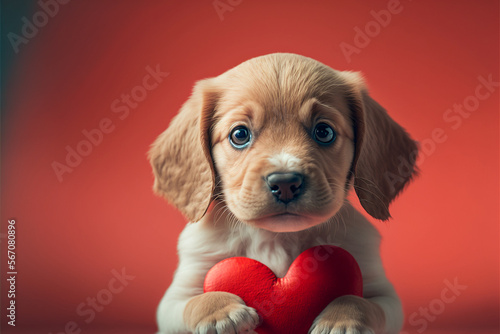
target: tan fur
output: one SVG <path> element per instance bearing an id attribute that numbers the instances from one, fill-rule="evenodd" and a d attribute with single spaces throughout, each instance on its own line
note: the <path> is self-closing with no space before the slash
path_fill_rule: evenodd
<path id="1" fill-rule="evenodd" d="M 213 324 L 218 323 L 220 328 L 216 328 L 221 332 L 226 333 L 253 333 L 253 329 L 259 324 L 259 317 L 253 309 L 247 307 L 241 298 L 232 294 L 224 292 L 208 292 L 193 298 L 189 301 L 184 312 L 184 319 L 189 329 L 194 332 L 200 331 Z"/>
<path id="2" fill-rule="evenodd" d="M 198 221 L 205 213 L 211 201 L 214 187 L 214 172 L 210 151 L 208 135 L 210 122 L 217 98 L 217 92 L 214 87 L 213 80 L 204 80 L 197 83 L 190 98 L 183 106 L 176 117 L 172 121 L 166 131 L 160 135 L 153 144 L 149 154 L 155 177 L 154 190 L 174 205 L 192 221 Z"/>
<path id="3" fill-rule="evenodd" d="M 364 209 L 374 218 L 385 220 L 391 217 L 388 208 L 390 203 L 400 192 L 417 171 L 415 161 L 418 150 L 417 144 L 410 137 L 405 130 L 389 117 L 385 109 L 369 96 L 360 76 L 356 73 L 343 72 L 342 74 L 353 90 L 348 95 L 356 126 L 357 139 L 354 166 L 355 170 L 355 178 L 354 187 Z"/>
<path id="4" fill-rule="evenodd" d="M 352 333 L 378 333 L 382 332 L 385 325 L 385 317 L 382 308 L 378 305 L 366 299 L 355 296 L 350 295 L 337 298 L 327 306 L 314 323 L 310 332 L 311 334 L 330 333 L 344 333 L 348 330 L 356 330 Z M 368 327 L 370 330 L 366 331 Z"/>

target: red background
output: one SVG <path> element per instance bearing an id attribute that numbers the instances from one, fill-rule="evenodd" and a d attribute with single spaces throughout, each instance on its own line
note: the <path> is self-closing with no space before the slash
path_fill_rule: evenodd
<path id="1" fill-rule="evenodd" d="M 155 332 L 155 308 L 170 282 L 177 263 L 176 240 L 186 221 L 178 212 L 152 193 L 152 172 L 145 156 L 149 146 L 187 98 L 195 80 L 217 75 L 247 59 L 272 52 L 291 52 L 309 56 L 337 69 L 363 71 L 374 98 L 418 140 L 427 142 L 436 128 L 443 129 L 447 139 L 422 155 L 420 176 L 392 206 L 392 222 L 374 222 L 384 236 L 382 254 L 389 278 L 393 281 L 403 301 L 407 316 L 439 303 L 447 279 L 468 287 L 427 323 L 429 332 L 448 329 L 454 332 L 479 333 L 482 329 L 498 333 L 499 305 L 499 121 L 498 87 L 455 129 L 442 118 L 446 110 L 474 95 L 479 75 L 499 82 L 499 5 L 497 1 L 401 1 L 402 10 L 348 62 L 339 45 L 344 42 L 354 45 L 355 27 L 363 28 L 374 18 L 370 12 L 387 9 L 387 1 L 242 1 L 220 19 L 211 1 L 176 1 L 73 1 L 59 7 L 59 12 L 15 55 L 10 45 L 5 43 L 12 60 L 4 90 L 2 113 L 2 233 L 6 233 L 7 219 L 17 219 L 17 327 L 6 326 L 6 237 L 1 238 L 2 274 L 2 329 L 9 332 L 60 333 L 68 321 L 75 321 L 84 332 Z M 54 161 L 64 163 L 67 145 L 75 148 L 84 137 L 81 131 L 95 129 L 103 118 L 111 119 L 116 128 L 75 168 L 59 182 L 51 166 Z M 108 286 L 113 268 L 135 277 L 89 325 L 75 312 L 76 306 Z M 142 83 L 146 66 L 156 67 L 171 74 L 122 120 L 110 109 L 113 101 Z M 29 18 L 41 8 L 33 1 L 28 12 L 10 18 L 18 35 L 21 31 L 23 14 Z M 417 334 L 422 327 L 406 321 L 406 332 Z M 2 11 L 10 9 L 4 2 Z"/>

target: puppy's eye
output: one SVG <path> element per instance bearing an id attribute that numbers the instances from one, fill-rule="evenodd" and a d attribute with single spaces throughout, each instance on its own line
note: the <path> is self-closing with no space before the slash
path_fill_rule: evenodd
<path id="1" fill-rule="evenodd" d="M 314 133 L 313 134 L 315 141 L 322 145 L 327 145 L 333 143 L 336 139 L 336 133 L 333 129 L 332 127 L 325 123 L 318 123 L 314 129 Z"/>
<path id="2" fill-rule="evenodd" d="M 231 132 L 229 136 L 229 140 L 232 146 L 239 149 L 243 148 L 249 145 L 251 137 L 251 133 L 246 126 L 236 126 Z"/>

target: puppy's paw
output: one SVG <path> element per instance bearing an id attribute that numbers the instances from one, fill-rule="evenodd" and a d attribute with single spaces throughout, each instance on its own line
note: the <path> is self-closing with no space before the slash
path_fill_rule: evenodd
<path id="1" fill-rule="evenodd" d="M 343 323 L 339 322 L 340 323 L 333 324 L 329 322 L 318 323 L 318 325 L 313 327 L 309 333 L 312 334 L 375 334 L 375 332 L 371 329 L 357 323 L 353 323 L 347 322 Z"/>
<path id="2" fill-rule="evenodd" d="M 200 334 L 227 334 L 254 333 L 254 330 L 258 325 L 260 321 L 258 314 L 254 309 L 247 306 L 240 297 L 226 292 L 208 292 L 192 298 L 187 305 L 184 314 L 184 319 L 189 328 L 193 333 Z"/>
<path id="3" fill-rule="evenodd" d="M 381 333 L 385 325 L 385 317 L 382 309 L 374 303 L 360 297 L 354 296 L 343 296 L 336 299 L 328 305 L 322 313 L 315 320 L 308 334 L 376 334 Z"/>

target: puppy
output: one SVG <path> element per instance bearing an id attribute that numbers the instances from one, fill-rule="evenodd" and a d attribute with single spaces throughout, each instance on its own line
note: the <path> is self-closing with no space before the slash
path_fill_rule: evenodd
<path id="1" fill-rule="evenodd" d="M 190 221 L 181 234 L 178 242 L 179 264 L 172 283 L 161 302 L 157 314 L 160 333 L 252 333 L 259 323 L 259 315 L 237 296 L 223 292 L 202 293 L 204 278 L 209 269 L 223 259 L 236 256 L 252 258 L 265 264 L 279 277 L 284 276 L 293 260 L 304 250 L 317 245 L 337 245 L 351 253 L 359 264 L 363 279 L 363 297 L 345 296 L 333 300 L 314 321 L 309 333 L 398 333 L 403 324 L 403 314 L 400 301 L 392 285 L 386 278 L 379 252 L 380 236 L 375 228 L 346 201 L 349 190 L 354 187 L 361 204 L 368 214 L 377 219 L 386 220 L 390 217 L 388 206 L 417 171 L 414 165 L 417 145 L 401 127 L 391 119 L 382 107 L 369 96 L 359 73 L 336 71 L 313 59 L 293 54 L 276 53 L 251 59 L 217 77 L 198 81 L 191 96 L 167 129 L 152 145 L 150 156 L 155 178 L 154 189 L 182 212 Z M 401 161 L 406 161 L 409 170 L 399 171 Z"/>

